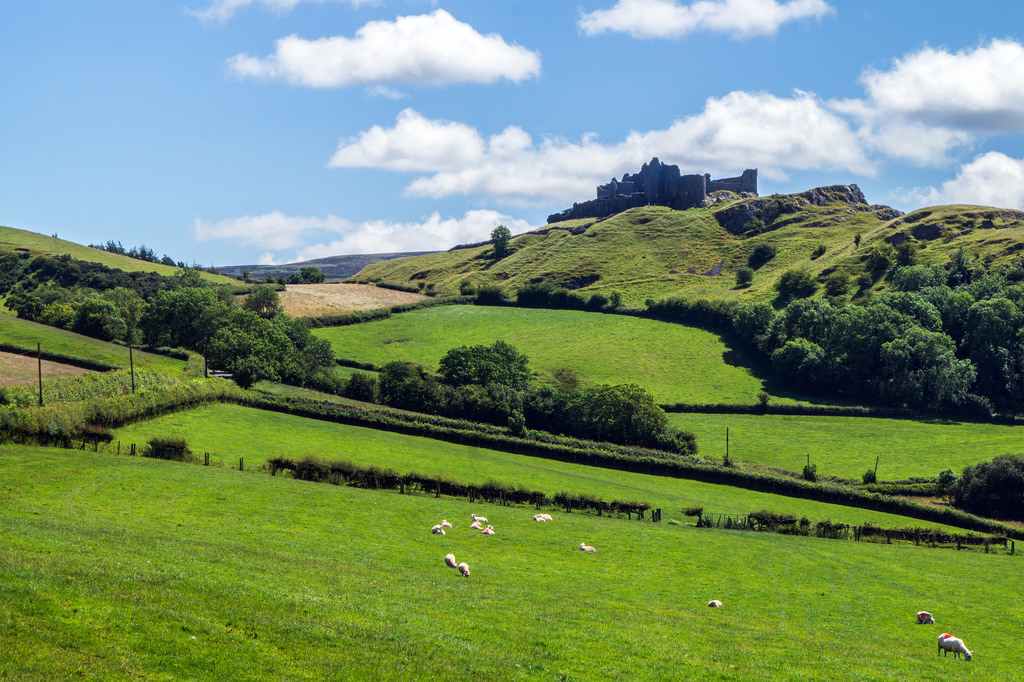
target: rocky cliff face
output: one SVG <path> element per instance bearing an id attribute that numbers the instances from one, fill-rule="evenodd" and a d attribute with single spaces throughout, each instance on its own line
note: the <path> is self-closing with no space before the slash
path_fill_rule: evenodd
<path id="1" fill-rule="evenodd" d="M 775 228 L 791 223 L 784 217 L 788 214 L 795 214 L 808 205 L 823 206 L 838 203 L 849 205 L 850 210 L 858 212 L 874 212 L 880 220 L 891 220 L 904 215 L 899 211 L 888 206 L 868 205 L 862 192 L 856 184 L 815 188 L 799 194 L 776 197 L 759 198 L 719 210 L 714 215 L 719 224 L 733 234 L 742 234 L 767 226 Z"/>

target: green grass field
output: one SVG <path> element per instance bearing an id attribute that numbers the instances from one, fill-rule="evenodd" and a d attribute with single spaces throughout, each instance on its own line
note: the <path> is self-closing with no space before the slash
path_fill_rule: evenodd
<path id="1" fill-rule="evenodd" d="M 530 522 L 531 511 L 298 482 L 293 479 L 133 458 L 0 445 L 3 551 L 0 555 L 0 677 L 12 679 L 106 679 L 627 680 L 1016 679 L 1024 663 L 1018 637 L 1024 606 L 1019 599 L 1020 557 L 712 530 L 560 513 L 547 525 Z M 936 636 L 942 631 L 962 637 L 975 654 L 970 663 L 936 655 Z M 498 533 L 489 537 L 467 530 L 470 512 L 487 515 Z M 471 577 L 461 578 L 441 563 L 448 551 L 471 566 Z M 429 527 L 444 517 L 456 524 L 445 537 L 429 535 Z M 923 608 L 936 614 L 936 626 L 915 626 L 914 613 Z M 599 548 L 593 555 L 577 551 L 583 541 Z M 725 603 L 719 610 L 705 607 L 713 597 Z"/>
<path id="2" fill-rule="evenodd" d="M 766 385 L 747 368 L 753 361 L 745 351 L 728 347 L 718 335 L 696 328 L 634 317 L 575 311 L 474 306 L 438 306 L 395 315 L 383 320 L 342 327 L 315 329 L 314 334 L 330 341 L 338 357 L 381 365 L 396 360 L 416 362 L 435 372 L 442 357 L 449 349 L 463 345 L 490 344 L 500 339 L 510 342 L 529 357 L 531 370 L 538 373 L 540 382 L 550 381 L 553 370 L 569 368 L 586 381 L 596 383 L 638 383 L 650 391 L 658 402 L 729 403 L 753 404 Z"/>
<path id="3" fill-rule="evenodd" d="M 367 428 L 341 425 L 233 405 L 219 404 L 176 413 L 122 427 L 115 432 L 114 450 L 120 440 L 122 452 L 127 452 L 133 442 L 141 449 L 151 437 L 178 436 L 185 438 L 190 448 L 200 456 L 209 451 L 213 464 L 237 469 L 241 458 L 247 471 L 262 467 L 270 457 L 283 456 L 297 459 L 309 456 L 385 466 L 403 473 L 442 474 L 461 482 L 479 484 L 491 480 L 520 485 L 552 495 L 561 492 L 593 494 L 609 502 L 615 499 L 643 501 L 663 510 L 663 520 L 684 519 L 682 508 L 702 505 L 708 512 L 745 514 L 765 508 L 807 517 L 814 522 L 827 519 L 854 524 L 869 522 L 888 527 L 932 527 L 936 524 L 884 513 L 699 482 L 572 464 L 536 457 L 513 454 Z"/>
<path id="4" fill-rule="evenodd" d="M 719 458 L 725 455 L 726 428 L 729 428 L 729 456 L 735 460 L 759 463 L 794 471 L 801 471 L 809 455 L 819 475 L 859 479 L 879 459 L 878 480 L 897 480 L 917 476 L 931 477 L 950 467 L 958 473 L 965 467 L 1001 454 L 1022 452 L 1022 427 L 992 424 L 865 418 L 774 415 L 747 415 L 676 413 L 668 415 L 671 424 L 691 431 L 696 435 L 702 456 Z"/>
<path id="5" fill-rule="evenodd" d="M 101 362 L 115 366 L 127 368 L 130 364 L 128 348 L 79 334 L 10 316 L 0 316 L 0 341 L 35 350 L 38 342 L 44 351 L 58 353 L 79 358 Z M 131 360 L 137 368 L 157 370 L 177 375 L 185 368 L 185 361 L 137 350 L 132 351 Z"/>

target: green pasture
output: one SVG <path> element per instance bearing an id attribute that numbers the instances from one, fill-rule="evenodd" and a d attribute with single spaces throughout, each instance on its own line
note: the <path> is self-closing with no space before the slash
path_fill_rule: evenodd
<path id="1" fill-rule="evenodd" d="M 719 335 L 697 328 L 628 316 L 577 311 L 471 306 L 438 306 L 395 315 L 382 320 L 341 327 L 314 329 L 314 334 L 330 341 L 338 357 L 381 365 L 395 360 L 416 362 L 435 372 L 443 355 L 452 348 L 464 345 L 490 344 L 499 339 L 509 342 L 530 358 L 530 366 L 542 382 L 550 382 L 553 370 L 571 369 L 584 381 L 601 384 L 638 383 L 652 393 L 658 402 L 727 403 L 753 404 L 766 385 L 748 369 L 754 360 L 743 350 L 728 346 Z"/>
<path id="2" fill-rule="evenodd" d="M 958 473 L 965 467 L 1001 454 L 1023 452 L 1024 427 L 981 423 L 847 417 L 674 413 L 668 415 L 671 424 L 691 431 L 696 435 L 701 455 L 721 459 L 725 454 L 727 428 L 730 457 L 735 460 L 753 462 L 801 472 L 809 454 L 819 476 L 835 476 L 858 479 L 879 459 L 878 480 L 899 480 L 917 476 L 933 477 L 949 467 Z"/>
<path id="3" fill-rule="evenodd" d="M 484 483 L 491 480 L 523 486 L 552 495 L 559 492 L 590 493 L 609 502 L 616 499 L 641 501 L 663 510 L 663 520 L 684 519 L 683 508 L 702 505 L 707 512 L 744 514 L 762 509 L 791 513 L 817 522 L 825 519 L 854 524 L 869 522 L 886 527 L 935 527 L 934 523 L 873 511 L 701 482 L 613 470 L 491 450 L 362 427 L 348 426 L 227 404 L 215 404 L 118 428 L 111 449 L 127 452 L 133 442 L 141 449 L 152 437 L 181 436 L 201 459 L 208 452 L 214 465 L 237 469 L 241 458 L 247 471 L 262 468 L 270 457 L 281 456 L 299 459 L 308 456 L 384 466 L 403 473 L 442 474 L 462 483 Z"/>
<path id="4" fill-rule="evenodd" d="M 129 351 L 127 347 L 111 343 L 65 330 L 5 315 L 0 317 L 0 342 L 8 343 L 35 350 L 38 342 L 44 351 L 52 352 L 126 368 L 130 366 Z M 137 368 L 157 370 L 179 375 L 185 367 L 185 361 L 134 349 L 131 360 Z"/>
<path id="5" fill-rule="evenodd" d="M 1024 612 L 1019 596 L 1020 557 L 713 530 L 559 513 L 551 523 L 533 523 L 530 510 L 316 484 L 238 471 L 80 452 L 0 445 L 4 481 L 0 491 L 0 677 L 12 679 L 539 680 L 874 680 L 878 679 L 1011 680 L 1024 666 L 1019 629 Z M 970 663 L 936 655 L 939 632 L 959 635 L 975 653 Z M 487 515 L 498 532 L 491 537 L 467 530 L 470 512 Z M 464 579 L 441 562 L 449 551 L 472 568 Z M 936 626 L 915 626 L 914 613 L 923 608 L 936 614 Z M 444 537 L 428 533 L 443 517 L 455 524 Z M 580 541 L 597 546 L 596 554 L 577 551 Z M 725 603 L 719 610 L 705 607 L 710 598 Z"/>

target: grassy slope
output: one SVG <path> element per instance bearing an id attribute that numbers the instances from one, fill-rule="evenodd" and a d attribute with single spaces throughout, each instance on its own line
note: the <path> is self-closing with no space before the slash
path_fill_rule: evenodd
<path id="1" fill-rule="evenodd" d="M 439 292 L 455 292 L 463 279 L 497 283 L 511 291 L 538 279 L 564 286 L 574 278 L 597 275 L 601 278 L 581 292 L 621 290 L 626 304 L 640 305 L 647 299 L 681 295 L 691 298 L 724 298 L 744 301 L 769 300 L 774 296 L 773 284 L 783 272 L 800 266 L 818 277 L 835 269 L 854 277 L 864 271 L 862 261 L 876 244 L 898 232 L 929 223 L 947 225 L 953 237 L 919 242 L 921 263 L 947 263 L 950 253 L 963 245 L 969 254 L 996 266 L 1008 264 L 1024 240 L 1024 215 L 1015 212 L 971 206 L 944 206 L 921 210 L 896 221 L 882 222 L 870 213 L 852 212 L 842 203 L 823 207 L 809 206 L 802 210 L 806 220 L 744 239 L 733 235 L 718 225 L 712 214 L 722 207 L 679 211 L 658 207 L 635 208 L 595 225 L 579 236 L 556 230 L 546 235 L 527 233 L 511 240 L 512 255 L 493 263 L 488 246 L 379 263 L 363 269 L 355 279 L 434 283 Z M 750 251 L 762 241 L 777 246 L 778 255 L 756 273 L 752 287 L 735 289 L 734 268 L 745 264 Z M 818 245 L 826 246 L 826 254 L 812 261 L 809 256 Z M 718 263 L 724 265 L 720 277 L 693 273 L 707 273 Z M 859 249 L 853 246 L 856 233 L 863 235 Z"/>
<path id="2" fill-rule="evenodd" d="M 414 311 L 364 324 L 313 330 L 316 335 L 330 340 L 337 356 L 381 365 L 394 360 L 417 362 L 434 372 L 442 356 L 451 348 L 463 345 L 490 344 L 499 339 L 507 340 L 529 357 L 531 369 L 540 373 L 540 381 L 550 381 L 552 370 L 571 368 L 581 378 L 594 383 L 639 383 L 649 390 L 659 402 L 755 403 L 758 392 L 766 387 L 745 365 L 753 362 L 744 352 L 727 347 L 719 336 L 696 328 L 631 317 L 574 311 L 466 306 L 442 306 Z"/>
<path id="3" fill-rule="evenodd" d="M 609 501 L 616 499 L 640 500 L 663 509 L 664 519 L 682 518 L 682 508 L 699 505 L 717 513 L 746 513 L 764 508 L 791 513 L 817 521 L 827 518 L 848 523 L 873 522 L 887 527 L 906 526 L 932 527 L 936 524 L 870 511 L 698 482 L 617 471 L 489 450 L 359 427 L 346 426 L 230 405 L 213 405 L 126 426 L 116 431 L 116 440 L 122 441 L 122 452 L 134 441 L 140 448 L 153 436 L 179 436 L 185 438 L 192 450 L 200 454 L 210 452 L 212 463 L 238 469 L 239 458 L 244 458 L 246 470 L 258 468 L 271 456 L 305 457 L 309 456 L 391 467 L 400 472 L 439 473 L 467 483 L 483 483 L 491 479 L 521 485 L 553 495 L 558 492 L 591 493 Z"/>
<path id="4" fill-rule="evenodd" d="M 15 228 L 0 226 L 0 250 L 10 251 L 15 250 L 24 250 L 34 255 L 58 255 L 67 254 L 78 260 L 100 263 L 109 267 L 120 269 L 126 272 L 142 271 L 153 272 L 166 276 L 172 276 L 179 268 L 144 261 L 78 244 L 54 237 Z M 202 278 L 215 283 L 229 283 L 235 281 L 227 277 L 201 272 Z"/>
<path id="5" fill-rule="evenodd" d="M 22 679 L 401 679 L 717 679 L 750 680 L 889 679 L 1009 680 L 1024 666 L 1017 625 L 1024 616 L 1018 593 L 1020 559 L 994 555 L 719 531 L 560 514 L 548 525 L 530 522 L 530 510 L 485 508 L 499 534 L 489 537 L 466 531 L 470 511 L 482 510 L 466 503 L 295 482 L 289 479 L 129 458 L 3 446 L 0 533 L 0 676 Z M 936 635 L 944 630 L 962 637 L 976 654 L 970 664 L 936 655 Z M 462 580 L 440 562 L 447 551 L 472 565 L 472 577 Z M 938 626 L 915 626 L 912 614 L 923 607 L 936 614 Z M 427 529 L 443 517 L 457 524 L 446 537 L 431 536 Z M 599 547 L 595 555 L 577 551 L 580 540 Z M 707 609 L 710 598 L 722 599 L 724 608 Z"/>
<path id="6" fill-rule="evenodd" d="M 10 343 L 35 350 L 37 342 L 47 351 L 101 362 L 124 368 L 129 367 L 129 353 L 126 347 L 121 346 L 64 330 L 2 314 L 0 318 L 0 342 Z M 152 369 L 179 375 L 185 366 L 184 361 L 160 355 L 134 350 L 132 354 L 132 360 L 137 368 Z"/>
<path id="7" fill-rule="evenodd" d="M 669 414 L 670 423 L 693 432 L 697 437 L 702 456 L 719 458 L 725 455 L 725 429 L 729 428 L 729 452 L 732 459 L 759 463 L 800 472 L 809 455 L 819 475 L 859 479 L 880 458 L 878 480 L 897 480 L 915 476 L 933 477 L 949 467 L 958 473 L 965 467 L 1004 453 L 1021 452 L 1021 427 L 1007 425 L 865 418 L 774 415 L 690 414 Z"/>

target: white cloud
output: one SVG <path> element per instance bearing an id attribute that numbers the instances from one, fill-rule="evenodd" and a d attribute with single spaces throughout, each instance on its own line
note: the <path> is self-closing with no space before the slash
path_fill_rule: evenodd
<path id="1" fill-rule="evenodd" d="M 1015 159 L 993 151 L 979 155 L 971 162 L 960 167 L 955 178 L 944 182 L 940 188 L 927 187 L 910 190 L 897 190 L 893 196 L 906 203 L 917 206 L 948 204 L 970 204 L 1024 210 L 1024 159 Z"/>
<path id="2" fill-rule="evenodd" d="M 329 163 L 329 167 L 354 167 L 377 168 L 399 171 L 433 171 L 443 169 L 458 168 L 480 161 L 484 152 L 484 141 L 475 129 L 462 123 L 427 119 L 412 109 L 406 109 L 399 113 L 395 127 L 388 129 L 376 126 L 342 142 Z"/>
<path id="3" fill-rule="evenodd" d="M 828 110 L 813 94 L 798 91 L 788 99 L 762 93 L 733 92 L 721 98 L 709 98 L 702 113 L 675 122 L 666 129 L 631 133 L 621 142 L 603 145 L 594 135 L 584 135 L 579 142 L 547 137 L 538 142 L 515 125 L 485 139 L 481 133 L 466 124 L 428 119 L 411 109 L 403 110 L 393 128 L 374 127 L 356 137 L 343 141 L 329 164 L 333 167 L 379 168 L 429 174 L 413 180 L 406 189 L 408 195 L 432 197 L 479 194 L 514 202 L 565 201 L 568 197 L 589 198 L 596 184 L 635 170 L 656 155 L 665 162 L 679 165 L 682 172 L 734 173 L 756 166 L 766 177 L 784 179 L 788 169 L 837 169 L 872 175 L 874 166 L 864 153 L 859 139 L 845 120 Z"/>
<path id="4" fill-rule="evenodd" d="M 260 264 L 303 261 L 323 257 L 346 254 L 444 250 L 461 243 L 469 243 L 487 240 L 493 227 L 504 223 L 515 235 L 534 228 L 526 221 L 492 210 L 470 210 L 461 217 L 442 217 L 437 211 L 417 222 L 372 221 L 357 223 L 329 214 L 326 218 L 314 217 L 288 216 L 279 212 L 234 218 L 213 222 L 195 219 L 194 234 L 197 241 L 227 240 L 234 244 L 265 249 L 259 260 Z"/>
<path id="5" fill-rule="evenodd" d="M 271 79 L 281 78 L 293 84 L 322 88 L 365 84 L 398 83 L 437 85 L 456 83 L 490 83 L 503 78 L 516 82 L 539 76 L 541 67 L 540 55 L 521 46 L 508 43 L 498 34 L 482 35 L 471 26 L 459 21 L 443 10 L 438 9 L 430 14 L 400 17 L 393 22 L 377 21 L 368 23 L 358 30 L 354 38 L 336 37 L 308 40 L 293 35 L 277 40 L 275 53 L 264 60 L 241 53 L 228 60 L 228 70 L 238 76 Z"/>
<path id="6" fill-rule="evenodd" d="M 870 99 L 870 107 L 880 115 L 898 115 L 933 126 L 984 132 L 1024 132 L 1024 46 L 1012 40 L 992 40 L 988 45 L 952 53 L 946 50 L 927 47 L 895 61 L 890 71 L 867 70 L 861 78 Z"/>
<path id="7" fill-rule="evenodd" d="M 777 0 L 701 0 L 688 5 L 681 4 L 676 0 L 620 0 L 613 8 L 584 13 L 578 23 L 579 30 L 590 36 L 607 32 L 625 32 L 635 38 L 677 38 L 696 31 L 707 31 L 729 34 L 736 38 L 775 34 L 782 24 L 799 19 L 819 18 L 836 11 L 823 0 L 792 0 L 781 2 Z"/>
<path id="8" fill-rule="evenodd" d="M 328 0 L 214 0 L 205 10 L 195 10 L 185 9 L 188 13 L 199 18 L 204 21 L 225 21 L 233 16 L 236 10 L 255 4 L 265 6 L 279 13 L 286 13 L 291 11 L 294 7 L 302 2 L 312 2 L 321 3 Z M 333 0 L 345 2 L 355 7 L 365 4 L 376 4 L 376 0 Z"/>

